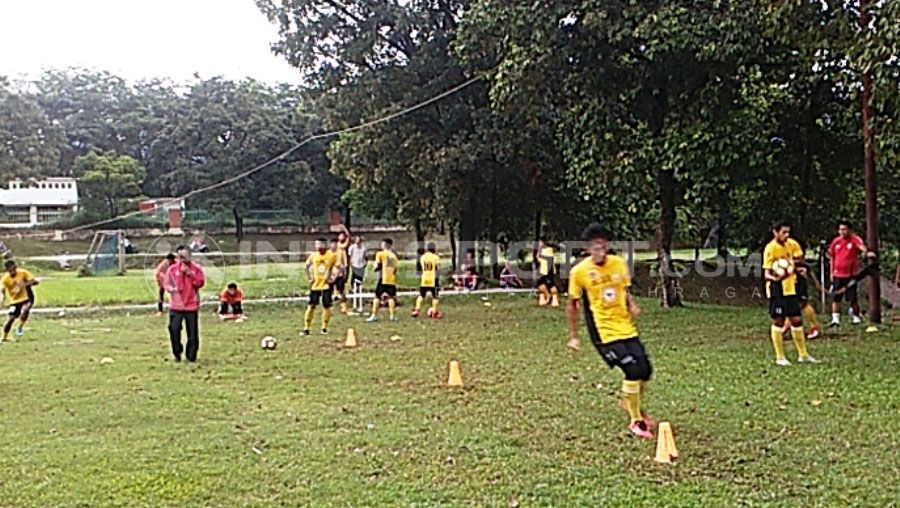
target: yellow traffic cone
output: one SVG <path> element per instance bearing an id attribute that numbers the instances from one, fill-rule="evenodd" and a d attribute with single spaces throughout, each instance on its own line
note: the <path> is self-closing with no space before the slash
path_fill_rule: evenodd
<path id="1" fill-rule="evenodd" d="M 678 452 L 675 443 L 671 426 L 669 422 L 661 422 L 658 427 L 658 438 L 655 461 L 661 463 L 673 463 L 678 457 Z"/>
<path id="2" fill-rule="evenodd" d="M 358 344 L 354 328 L 353 330 L 351 327 L 347 332 L 347 336 L 345 344 L 345 347 L 357 347 Z"/>
<path id="3" fill-rule="evenodd" d="M 449 374 L 447 384 L 448 387 L 462 387 L 463 383 L 461 375 L 460 366 L 458 361 L 451 361 L 449 365 Z"/>

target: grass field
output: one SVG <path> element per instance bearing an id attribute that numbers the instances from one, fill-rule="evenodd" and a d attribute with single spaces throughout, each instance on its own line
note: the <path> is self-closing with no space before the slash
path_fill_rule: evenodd
<path id="1" fill-rule="evenodd" d="M 164 321 L 145 314 L 97 314 L 76 319 L 34 318 L 25 340 L 0 346 L 0 422 L 0 506 L 509 506 L 892 506 L 900 499 L 900 434 L 895 420 L 900 411 L 896 331 L 869 335 L 849 326 L 810 346 L 823 365 L 776 368 L 772 365 L 766 316 L 757 311 L 720 307 L 693 307 L 666 313 L 647 300 L 640 326 L 657 371 L 646 409 L 673 424 L 682 459 L 673 467 L 653 463 L 654 443 L 628 437 L 625 418 L 616 405 L 620 373 L 608 370 L 588 347 L 574 358 L 565 351 L 564 313 L 559 310 L 534 309 L 526 298 L 501 296 L 488 309 L 477 297 L 446 299 L 441 322 L 415 321 L 403 313 L 400 323 L 364 324 L 360 318 L 335 317 L 331 336 L 298 337 L 300 307 L 251 306 L 247 323 L 220 323 L 209 312 L 203 315 L 201 357 L 196 366 L 169 362 Z M 461 361 L 466 388 L 458 390 L 443 387 L 450 359 Z M 356 326 L 362 347 L 350 351 L 341 347 L 347 326 Z M 259 339 L 268 333 L 280 339 L 277 352 L 260 351 Z"/>

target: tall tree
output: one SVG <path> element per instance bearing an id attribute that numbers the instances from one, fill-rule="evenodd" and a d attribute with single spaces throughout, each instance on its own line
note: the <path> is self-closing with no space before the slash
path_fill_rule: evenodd
<path id="1" fill-rule="evenodd" d="M 126 207 L 126 203 L 129 198 L 136 198 L 140 196 L 140 185 L 146 175 L 146 171 L 135 159 L 125 155 L 117 155 L 112 152 L 102 153 L 92 152 L 76 159 L 73 166 L 73 174 L 78 178 L 83 195 L 82 203 L 87 210 L 101 213 L 110 218 L 119 215 Z"/>
<path id="2" fill-rule="evenodd" d="M 61 148 L 64 144 L 63 132 L 58 126 L 53 124 L 40 108 L 33 96 L 14 90 L 6 79 L 0 76 L 0 185 L 5 185 L 9 180 L 17 178 L 27 179 L 59 174 L 58 162 Z"/>

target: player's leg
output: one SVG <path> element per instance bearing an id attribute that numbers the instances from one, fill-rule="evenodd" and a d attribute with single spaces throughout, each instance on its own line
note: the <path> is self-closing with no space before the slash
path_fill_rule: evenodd
<path id="1" fill-rule="evenodd" d="M 389 317 L 390 321 L 396 321 L 397 318 L 395 314 L 396 306 L 396 296 L 397 294 L 395 285 L 387 288 L 388 300 Z"/>
<path id="2" fill-rule="evenodd" d="M 184 312 L 184 319 L 187 338 L 185 352 L 186 361 L 193 363 L 197 360 L 199 349 L 199 311 Z"/>
<path id="3" fill-rule="evenodd" d="M 321 321 L 322 325 L 321 332 L 323 335 L 328 333 L 328 327 L 332 314 L 332 310 L 331 310 L 333 301 L 332 294 L 330 290 L 324 290 L 322 297 L 322 305 L 323 309 Z"/>
<path id="4" fill-rule="evenodd" d="M 540 276 L 537 281 L 538 299 L 539 297 L 538 304 L 541 306 L 546 306 L 549 302 L 550 293 L 548 289 L 546 278 L 545 276 Z"/>
<path id="5" fill-rule="evenodd" d="M 165 294 L 165 289 L 161 287 L 158 288 L 157 311 L 157 316 L 162 316 L 163 314 Z"/>
<path id="6" fill-rule="evenodd" d="M 33 305 L 33 300 L 28 300 L 22 305 L 19 320 L 15 332 L 18 337 L 24 335 L 24 326 L 28 320 L 30 316 L 30 311 Z"/>
<path id="7" fill-rule="evenodd" d="M 175 361 L 177 362 L 181 361 L 182 354 L 184 350 L 181 339 L 182 325 L 184 317 L 184 313 L 179 311 L 170 311 L 169 316 L 169 323 L 168 327 L 172 351 Z"/>
<path id="8" fill-rule="evenodd" d="M 229 309 L 229 305 L 227 302 L 223 301 L 220 304 L 218 311 L 218 315 L 220 319 L 225 319 Z"/>
<path id="9" fill-rule="evenodd" d="M 625 375 L 622 387 L 623 399 L 630 418 L 629 430 L 638 437 L 647 438 L 652 438 L 649 422 L 653 420 L 642 412 L 641 406 L 646 387 L 652 375 L 652 365 L 639 339 L 633 338 L 622 342 L 618 346 L 618 364 Z"/>
<path id="10" fill-rule="evenodd" d="M 559 302 L 559 292 L 557 287 L 556 282 L 554 277 L 550 277 L 548 282 L 550 290 L 550 305 L 553 307 L 559 307 L 560 303 Z"/>
<path id="11" fill-rule="evenodd" d="M 437 319 L 441 316 L 438 309 L 439 303 L 439 299 L 440 287 L 436 285 L 432 291 L 432 296 L 430 312 L 430 317 Z"/>
<path id="12" fill-rule="evenodd" d="M 380 307 L 381 302 L 381 298 L 385 292 L 385 286 L 382 285 L 380 281 L 376 284 L 375 296 L 372 303 L 372 312 L 370 316 L 367 320 L 369 322 L 374 322 L 378 321 L 378 311 Z"/>
<path id="13" fill-rule="evenodd" d="M 772 320 L 772 324 L 770 334 L 776 359 L 776 364 L 785 366 L 791 364 L 785 357 L 783 343 L 783 337 L 785 322 L 785 309 L 783 297 L 774 295 L 769 299 L 769 313 Z"/>
<path id="14" fill-rule="evenodd" d="M 10 307 L 9 315 L 3 329 L 3 335 L 2 339 L 7 340 L 10 332 L 14 323 L 18 318 L 20 314 L 20 309 L 17 304 Z"/>
<path id="15" fill-rule="evenodd" d="M 798 353 L 798 362 L 803 363 L 819 363 L 807 352 L 806 342 L 801 315 L 801 310 L 799 304 L 799 298 L 795 296 L 785 298 L 785 314 L 791 325 L 791 336 Z"/>
<path id="16" fill-rule="evenodd" d="M 242 302 L 240 301 L 236 301 L 232 306 L 232 313 L 237 316 L 242 316 L 243 314 L 242 306 Z"/>
<path id="17" fill-rule="evenodd" d="M 819 337 L 821 333 L 821 330 L 816 313 L 815 308 L 809 300 L 802 300 L 801 303 L 804 319 L 810 324 L 810 331 L 806 339 L 814 339 Z"/>
<path id="18" fill-rule="evenodd" d="M 411 316 L 415 318 L 420 315 L 420 311 L 426 295 L 428 294 L 428 288 L 421 286 L 419 288 L 419 294 L 416 299 L 413 311 L 411 312 Z"/>
<path id="19" fill-rule="evenodd" d="M 315 309 L 319 304 L 322 294 L 322 290 L 310 290 L 309 302 L 304 317 L 304 327 L 301 335 L 309 335 L 314 315 Z"/>
<path id="20" fill-rule="evenodd" d="M 831 291 L 832 295 L 832 318 L 829 327 L 835 327 L 840 325 L 841 305 L 844 297 L 843 284 L 843 279 L 839 278 L 833 278 L 832 281 Z"/>
<path id="21" fill-rule="evenodd" d="M 861 312 L 859 304 L 857 286 L 854 280 L 848 283 L 849 286 L 846 292 L 848 302 L 852 311 L 851 318 L 851 323 L 856 325 L 861 323 Z"/>

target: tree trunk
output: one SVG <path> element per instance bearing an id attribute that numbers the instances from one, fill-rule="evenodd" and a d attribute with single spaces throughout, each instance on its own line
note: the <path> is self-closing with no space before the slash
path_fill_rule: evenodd
<path id="1" fill-rule="evenodd" d="M 349 205 L 345 205 L 344 212 L 344 224 L 348 229 L 349 230 L 351 226 L 351 208 Z"/>
<path id="2" fill-rule="evenodd" d="M 492 278 L 499 278 L 500 271 L 499 262 L 497 222 L 498 183 L 496 179 L 496 167 L 494 173 L 494 180 L 491 193 L 491 211 L 490 218 L 489 239 L 490 243 L 489 248 L 491 274 Z"/>
<path id="3" fill-rule="evenodd" d="M 451 226 L 449 229 L 449 239 L 452 253 L 451 256 L 451 264 L 454 274 L 457 270 L 457 246 L 455 234 L 455 227 Z"/>
<path id="4" fill-rule="evenodd" d="M 460 218 L 459 231 L 459 239 L 460 245 L 456 252 L 458 263 L 462 263 L 467 250 L 474 247 L 477 234 L 476 229 L 477 211 L 477 201 L 475 195 L 471 194 L 468 200 L 468 206 L 463 210 Z"/>
<path id="5" fill-rule="evenodd" d="M 243 227 L 242 218 L 236 206 L 232 210 L 235 222 L 235 232 L 237 240 L 240 241 L 243 239 Z"/>
<path id="6" fill-rule="evenodd" d="M 723 259 L 727 260 L 728 253 L 727 242 L 727 238 L 728 224 L 730 220 L 731 211 L 729 197 L 727 191 L 720 191 L 717 207 L 718 217 L 718 229 L 716 243 L 717 256 Z"/>
<path id="7" fill-rule="evenodd" d="M 675 181 L 674 170 L 660 170 L 658 175 L 659 185 L 659 195 L 661 210 L 658 239 L 658 258 L 661 287 L 661 303 L 664 308 L 670 308 L 681 305 L 681 300 L 679 292 L 677 279 L 674 275 L 674 268 L 671 256 L 671 249 L 675 228 Z"/>

